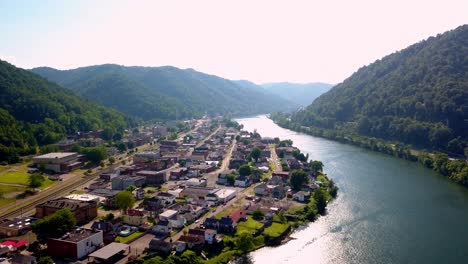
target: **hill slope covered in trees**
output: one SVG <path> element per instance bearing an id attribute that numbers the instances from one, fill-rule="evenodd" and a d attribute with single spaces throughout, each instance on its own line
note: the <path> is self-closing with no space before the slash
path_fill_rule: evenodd
<path id="1" fill-rule="evenodd" d="M 114 132 L 122 132 L 128 125 L 129 119 L 119 112 L 88 102 L 69 91 L 37 75 L 0 60 L 0 161 L 14 162 L 18 161 L 20 155 L 35 153 L 38 146 L 57 142 L 68 134 L 79 131 L 88 131 L 107 128 Z"/>
<path id="2" fill-rule="evenodd" d="M 462 155 L 468 140 L 468 24 L 415 44 L 360 69 L 346 80 L 318 98 L 304 110 L 292 115 L 291 124 L 342 130 L 368 136 L 403 142 L 415 146 L 448 151 Z"/>
<path id="3" fill-rule="evenodd" d="M 246 87 L 229 80 L 195 71 L 191 69 L 182 70 L 177 68 L 168 66 L 162 67 L 129 67 L 107 64 L 62 71 L 46 67 L 36 68 L 31 71 L 74 91 L 84 97 L 120 111 L 144 119 L 170 119 L 201 116 L 206 113 L 213 114 L 250 114 L 271 112 L 279 110 L 286 111 L 293 108 L 291 103 L 271 93 L 266 92 L 260 87 Z"/>
<path id="4" fill-rule="evenodd" d="M 311 104 L 314 100 L 324 93 L 331 89 L 333 85 L 325 83 L 304 83 L 306 84 L 283 82 L 278 83 L 273 83 L 263 84 L 262 86 L 268 91 L 278 95 L 284 98 L 300 105 L 306 106 Z"/>

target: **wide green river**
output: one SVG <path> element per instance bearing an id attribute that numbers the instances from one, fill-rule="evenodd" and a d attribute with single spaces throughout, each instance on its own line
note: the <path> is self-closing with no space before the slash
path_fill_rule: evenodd
<path id="1" fill-rule="evenodd" d="M 255 263 L 265 264 L 280 263 L 468 263 L 468 190 L 453 183 L 438 174 L 415 163 L 379 153 L 368 151 L 357 147 L 299 133 L 279 127 L 264 115 L 236 120 L 243 125 L 245 130 L 252 131 L 256 129 L 262 136 L 293 140 L 295 146 L 315 160 L 321 160 L 324 164 L 325 173 L 337 183 L 339 190 L 337 199 L 329 203 L 327 215 L 292 234 L 293 240 L 283 245 L 274 248 L 268 247 L 255 251 L 251 255 Z"/>

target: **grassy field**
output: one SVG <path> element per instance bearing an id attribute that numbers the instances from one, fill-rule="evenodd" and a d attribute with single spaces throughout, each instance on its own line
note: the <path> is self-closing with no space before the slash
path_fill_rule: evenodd
<path id="1" fill-rule="evenodd" d="M 16 192 L 23 192 L 28 188 L 20 186 L 6 185 L 0 184 L 0 193 L 4 194 L 5 195 L 9 193 Z"/>
<path id="2" fill-rule="evenodd" d="M 131 240 L 140 236 L 144 233 L 137 231 L 136 232 L 126 237 L 117 236 L 115 240 L 115 242 L 122 243 L 126 243 Z"/>
<path id="3" fill-rule="evenodd" d="M 239 222 L 237 229 L 238 232 L 242 232 L 245 231 L 249 233 L 254 233 L 263 226 L 261 223 L 254 220 L 250 217 L 249 218 L 248 216 L 247 221 Z"/>
<path id="4" fill-rule="evenodd" d="M 24 172 L 16 171 L 9 171 L 0 175 L 0 182 L 3 183 L 18 184 L 27 185 L 28 183 L 28 173 Z"/>
<path id="5" fill-rule="evenodd" d="M 281 235 L 281 234 L 290 226 L 286 224 L 282 224 L 274 222 L 273 223 L 270 227 L 269 227 L 264 230 L 263 234 L 267 235 L 271 237 L 277 237 Z"/>

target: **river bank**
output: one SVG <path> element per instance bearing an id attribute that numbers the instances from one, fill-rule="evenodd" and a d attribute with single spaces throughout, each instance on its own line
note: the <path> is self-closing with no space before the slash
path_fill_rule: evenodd
<path id="1" fill-rule="evenodd" d="M 410 146 L 397 143 L 389 143 L 384 140 L 357 135 L 349 135 L 341 131 L 327 129 L 314 127 L 306 127 L 291 123 L 288 118 L 280 114 L 273 114 L 268 117 L 278 125 L 282 127 L 313 136 L 320 137 L 364 148 L 370 150 L 390 155 L 411 161 L 417 162 L 423 166 L 432 170 L 467 188 L 468 188 L 468 162 L 463 159 L 456 159 L 450 158 L 447 154 L 438 152 L 430 153 L 424 150 L 418 151 L 413 150 Z"/>
<path id="2" fill-rule="evenodd" d="M 389 155 L 368 150 L 351 145 L 308 135 L 279 127 L 264 115 L 236 120 L 248 131 L 256 130 L 265 137 L 290 138 L 303 153 L 309 154 L 311 160 L 321 160 L 324 164 L 324 169 L 333 179 L 340 188 L 338 197 L 326 206 L 329 213 L 304 227 L 298 228 L 290 235 L 294 239 L 280 246 L 263 248 L 250 253 L 254 264 L 311 263 L 327 264 L 338 263 L 462 263 L 468 262 L 466 251 L 468 231 L 465 227 L 468 220 L 468 190 L 431 170 L 412 162 Z"/>

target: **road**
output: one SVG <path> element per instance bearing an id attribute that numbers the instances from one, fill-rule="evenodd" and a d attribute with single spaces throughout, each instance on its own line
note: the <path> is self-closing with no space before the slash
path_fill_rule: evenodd
<path id="1" fill-rule="evenodd" d="M 237 140 L 235 139 L 234 139 L 222 162 L 222 164 L 220 168 L 213 172 L 209 173 L 204 176 L 207 180 L 207 185 L 208 187 L 212 187 L 216 186 L 216 182 L 217 180 L 218 174 L 227 171 L 229 167 L 229 163 L 234 149 L 237 144 Z"/>

